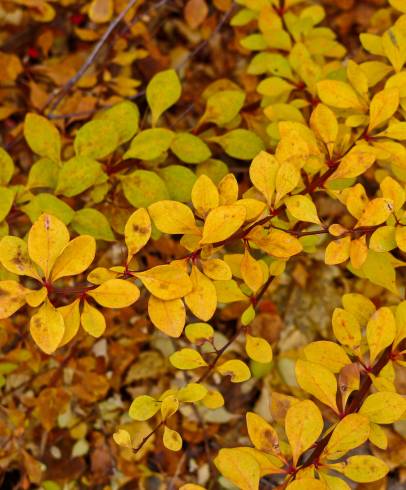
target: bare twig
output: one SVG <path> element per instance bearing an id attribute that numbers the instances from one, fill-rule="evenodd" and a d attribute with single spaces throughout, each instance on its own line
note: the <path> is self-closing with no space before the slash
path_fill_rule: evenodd
<path id="1" fill-rule="evenodd" d="M 114 18 L 98 42 L 97 42 L 92 51 L 80 68 L 61 88 L 48 99 L 43 110 L 44 110 L 49 106 L 51 114 L 55 110 L 64 97 L 77 82 L 81 79 L 97 57 L 102 48 L 113 32 L 123 19 L 132 7 L 136 4 L 138 0 L 129 0 L 128 4 L 116 18 Z M 159 3 L 165 3 L 169 0 L 163 0 Z"/>

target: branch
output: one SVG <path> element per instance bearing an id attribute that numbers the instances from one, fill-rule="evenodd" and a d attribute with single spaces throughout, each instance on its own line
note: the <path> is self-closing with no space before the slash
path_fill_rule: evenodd
<path id="1" fill-rule="evenodd" d="M 371 377 L 367 376 L 363 381 L 358 391 L 345 411 L 345 416 L 359 411 L 367 395 L 372 383 Z M 300 467 L 300 469 L 310 466 L 316 463 L 327 445 L 334 431 L 331 431 L 317 443 L 315 449 Z M 383 353 L 380 358 L 371 371 L 376 377 L 389 361 L 392 347 L 390 345 Z"/>
<path id="2" fill-rule="evenodd" d="M 209 364 L 205 372 L 198 379 L 195 383 L 200 383 L 206 379 L 212 372 L 215 368 L 218 362 L 222 355 L 231 345 L 238 337 L 243 331 L 245 327 L 240 327 L 222 348 L 218 350 L 214 359 Z M 252 303 L 255 309 L 265 293 L 275 278 L 274 276 L 270 276 L 259 291 L 257 295 L 251 298 Z"/>

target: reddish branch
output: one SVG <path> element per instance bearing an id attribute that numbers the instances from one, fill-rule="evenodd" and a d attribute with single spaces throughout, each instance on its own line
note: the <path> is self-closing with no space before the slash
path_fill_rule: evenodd
<path id="1" fill-rule="evenodd" d="M 345 416 L 359 411 L 363 403 L 369 392 L 372 383 L 371 376 L 367 375 L 362 382 L 360 387 L 345 410 L 344 414 Z M 317 443 L 315 449 L 303 463 L 300 467 L 301 469 L 318 463 L 320 457 L 327 445 L 331 437 L 333 432 L 331 431 Z M 377 376 L 390 360 L 392 346 L 389 346 L 383 353 L 376 364 L 371 370 L 370 374 Z"/>

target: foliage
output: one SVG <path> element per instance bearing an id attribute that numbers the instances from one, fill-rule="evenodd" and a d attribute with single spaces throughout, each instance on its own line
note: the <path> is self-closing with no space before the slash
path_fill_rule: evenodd
<path id="1" fill-rule="evenodd" d="M 7 67 L 0 81 L 11 85 L 10 94 L 0 93 L 0 115 L 11 127 L 0 150 L 0 304 L 1 332 L 0 384 L 5 399 L 4 420 L 0 418 L 0 468 L 20 467 L 26 489 L 32 484 L 51 489 L 78 483 L 82 468 L 67 477 L 52 470 L 52 458 L 63 450 L 82 462 L 92 442 L 92 467 L 113 467 L 112 459 L 119 461 L 119 474 L 98 479 L 83 475 L 81 483 L 95 488 L 99 483 L 120 488 L 133 481 L 143 489 L 155 471 L 143 462 L 148 454 L 163 451 L 172 466 L 164 488 L 237 488 L 252 490 L 269 486 L 294 490 L 339 490 L 352 488 L 348 481 L 364 484 L 382 480 L 399 465 L 388 457 L 390 441 L 405 434 L 406 308 L 404 278 L 406 243 L 406 127 L 405 116 L 406 10 L 402 1 L 392 0 L 383 9 L 375 11 L 357 49 L 350 51 L 337 39 L 322 3 L 303 0 L 237 0 L 238 7 L 217 0 L 210 11 L 204 0 L 188 0 L 183 15 L 190 31 L 203 32 L 202 50 L 216 34 L 228 21 L 235 44 L 233 57 L 248 61 L 227 80 L 222 73 L 196 94 L 181 78 L 184 66 L 166 62 L 147 77 L 141 93 L 131 68 L 154 52 L 153 39 L 133 2 L 94 0 L 78 8 L 85 13 L 72 35 L 91 46 L 80 64 L 81 53 L 47 56 L 57 49 L 55 16 L 75 2 L 18 2 L 4 10 L 7 26 L 15 16 L 45 26 L 36 40 L 44 59 L 28 69 L 16 54 L 0 52 L 0 64 Z M 319 266 L 333 270 L 342 283 L 342 308 L 329 299 L 330 324 L 327 331 L 303 331 L 299 341 L 287 338 L 293 331 L 271 332 L 278 310 L 289 312 L 289 298 L 282 293 L 295 280 L 306 295 L 306 285 Z M 94 58 L 119 20 L 124 26 L 97 72 L 91 67 Z M 23 74 L 31 76 L 27 108 L 18 104 Z M 241 438 L 242 424 L 216 435 L 221 426 L 231 427 L 244 414 L 248 436 Z M 65 447 L 58 448 L 58 437 L 76 440 Z M 135 48 L 130 36 L 142 39 L 146 49 Z M 200 461 L 205 473 L 187 472 Z M 48 445 L 47 468 L 41 463 Z M 185 110 L 184 97 L 191 99 Z"/>

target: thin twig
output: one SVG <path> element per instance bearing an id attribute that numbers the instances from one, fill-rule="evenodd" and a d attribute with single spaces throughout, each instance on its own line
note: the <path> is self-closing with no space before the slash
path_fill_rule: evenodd
<path id="1" fill-rule="evenodd" d="M 52 113 L 63 99 L 63 98 L 77 82 L 81 79 L 97 57 L 102 48 L 109 38 L 110 36 L 132 7 L 136 4 L 138 0 L 130 0 L 127 5 L 117 17 L 113 19 L 108 27 L 94 47 L 92 51 L 80 68 L 60 89 L 49 98 L 42 110 L 44 110 L 50 106 L 50 112 Z M 162 0 L 162 3 L 168 0 Z"/>

